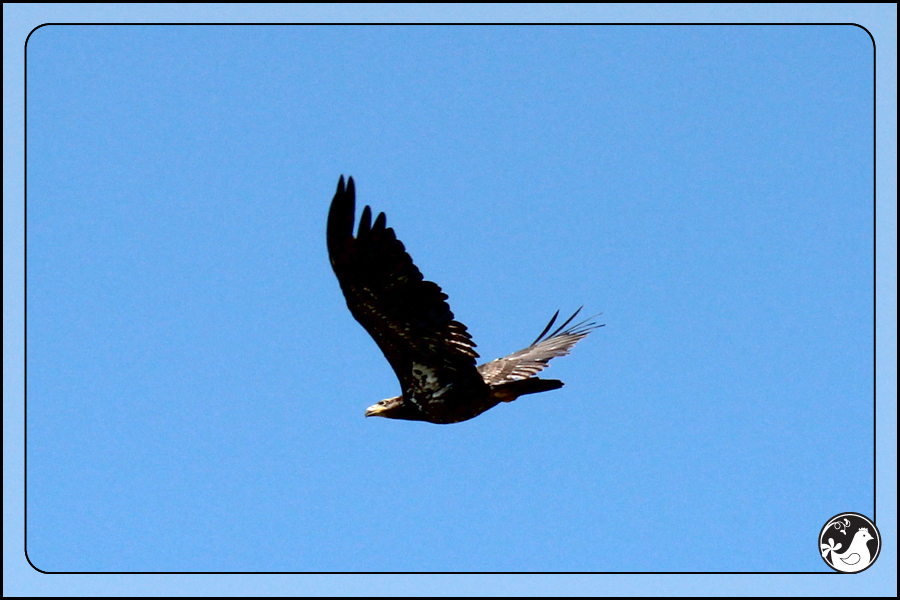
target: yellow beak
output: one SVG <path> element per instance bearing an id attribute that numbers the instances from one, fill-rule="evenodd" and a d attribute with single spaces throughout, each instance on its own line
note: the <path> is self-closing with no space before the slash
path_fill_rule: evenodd
<path id="1" fill-rule="evenodd" d="M 386 409 L 385 405 L 376 404 L 371 406 L 367 409 L 365 413 L 365 417 L 380 416 Z"/>

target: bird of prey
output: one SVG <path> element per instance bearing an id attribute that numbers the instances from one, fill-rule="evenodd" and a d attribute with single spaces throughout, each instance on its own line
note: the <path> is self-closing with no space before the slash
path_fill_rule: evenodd
<path id="1" fill-rule="evenodd" d="M 373 338 L 389 362 L 401 384 L 402 394 L 379 402 L 368 408 L 365 415 L 444 424 L 462 422 L 477 416 L 502 402 L 512 402 L 520 396 L 557 389 L 563 386 L 562 381 L 535 377 L 555 357 L 566 355 L 577 342 L 599 326 L 587 320 L 566 328 L 581 309 L 549 335 L 559 310 L 535 341 L 527 348 L 477 367 L 475 345 L 465 326 L 456 321 L 439 286 L 424 278 L 391 228 L 386 226 L 386 217 L 382 211 L 372 223 L 370 206 L 364 207 L 355 238 L 355 184 L 351 176 L 346 184 L 341 176 L 328 214 L 327 241 L 330 261 L 352 314 Z"/>

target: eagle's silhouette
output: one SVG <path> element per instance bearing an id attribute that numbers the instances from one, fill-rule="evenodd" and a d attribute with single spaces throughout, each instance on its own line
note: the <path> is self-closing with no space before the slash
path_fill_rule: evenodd
<path id="1" fill-rule="evenodd" d="M 564 385 L 561 381 L 534 377 L 555 357 L 566 355 L 575 344 L 593 330 L 601 326 L 587 320 L 566 328 L 581 309 L 548 335 L 558 315 L 559 310 L 535 341 L 525 349 L 477 367 L 475 345 L 465 326 L 456 321 L 439 286 L 423 277 L 381 212 L 372 223 L 370 206 L 364 207 L 355 238 L 353 232 L 355 217 L 355 185 L 351 176 L 346 185 L 342 175 L 328 215 L 327 242 L 330 260 L 352 314 L 373 338 L 387 359 L 400 381 L 403 394 L 379 402 L 367 409 L 365 415 L 446 424 L 468 420 L 503 402 L 511 402 L 520 396 L 557 389 Z"/>

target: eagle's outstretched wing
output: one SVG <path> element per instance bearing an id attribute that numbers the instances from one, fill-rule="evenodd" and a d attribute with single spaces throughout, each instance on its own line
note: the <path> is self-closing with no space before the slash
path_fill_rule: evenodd
<path id="1" fill-rule="evenodd" d="M 592 331 L 603 326 L 590 322 L 593 317 L 565 329 L 580 311 L 580 307 L 569 319 L 550 334 L 546 335 L 556 321 L 558 310 L 540 335 L 529 347 L 485 364 L 478 367 L 478 372 L 489 385 L 497 385 L 532 377 L 546 367 L 551 359 L 568 354 L 574 345 Z"/>
<path id="2" fill-rule="evenodd" d="M 426 281 L 391 228 L 387 227 L 385 213 L 380 213 L 372 224 L 370 207 L 365 205 L 355 238 L 353 232 L 355 216 L 355 188 L 353 178 L 349 178 L 346 189 L 342 175 L 328 215 L 327 242 L 330 260 L 352 314 L 373 338 L 391 365 L 405 391 L 415 384 L 422 385 L 421 373 L 413 375 L 414 363 L 425 366 L 429 373 L 439 374 L 446 369 L 476 377 L 475 360 L 478 356 L 466 327 L 455 319 L 446 301 L 447 297 L 436 283 Z"/>

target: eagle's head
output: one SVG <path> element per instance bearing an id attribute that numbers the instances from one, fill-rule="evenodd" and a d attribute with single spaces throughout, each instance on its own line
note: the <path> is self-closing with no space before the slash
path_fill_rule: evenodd
<path id="1" fill-rule="evenodd" d="M 406 401 L 402 395 L 382 400 L 366 409 L 365 416 L 368 417 L 375 416 L 395 419 L 412 420 L 426 420 L 425 416 L 417 407 L 414 402 Z"/>

